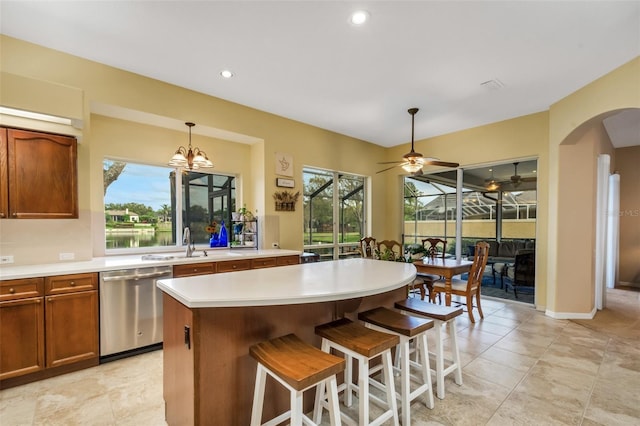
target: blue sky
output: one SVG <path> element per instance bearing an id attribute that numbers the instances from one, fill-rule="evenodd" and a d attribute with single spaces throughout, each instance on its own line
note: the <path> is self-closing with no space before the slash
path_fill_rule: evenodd
<path id="1" fill-rule="evenodd" d="M 160 209 L 163 204 L 171 205 L 170 182 L 170 174 L 174 169 L 168 167 L 150 166 L 128 163 L 119 178 L 109 186 L 105 195 L 104 200 L 105 204 L 114 203 L 123 203 L 134 202 L 143 204 L 151 207 L 155 210 Z"/>

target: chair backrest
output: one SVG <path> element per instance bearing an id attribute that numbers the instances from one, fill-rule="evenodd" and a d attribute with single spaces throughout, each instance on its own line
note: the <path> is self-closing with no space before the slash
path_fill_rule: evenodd
<path id="1" fill-rule="evenodd" d="M 376 239 L 372 237 L 365 237 L 360 239 L 359 244 L 359 250 L 363 258 L 374 258 L 374 253 L 376 246 Z"/>
<path id="2" fill-rule="evenodd" d="M 392 240 L 383 240 L 377 244 L 377 248 L 379 259 L 384 260 L 395 261 L 395 260 L 403 257 L 402 246 L 398 241 Z"/>
<path id="3" fill-rule="evenodd" d="M 439 238 L 427 238 L 422 240 L 423 247 L 426 249 L 426 257 L 434 258 L 438 257 L 445 258 L 447 241 Z"/>
<path id="4" fill-rule="evenodd" d="M 473 264 L 470 270 L 467 283 L 467 291 L 475 291 L 481 284 L 484 271 L 487 263 L 489 251 L 489 244 L 485 242 L 478 242 L 475 247 L 475 251 L 474 255 Z"/>

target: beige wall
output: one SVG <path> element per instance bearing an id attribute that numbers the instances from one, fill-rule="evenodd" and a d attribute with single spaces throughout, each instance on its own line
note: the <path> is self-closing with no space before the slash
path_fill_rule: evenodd
<path id="1" fill-rule="evenodd" d="M 268 219 L 278 233 L 267 237 L 278 240 L 282 248 L 302 249 L 302 210 L 299 202 L 295 212 L 275 212 L 271 195 L 275 190 L 274 153 L 283 152 L 293 155 L 296 190 L 302 190 L 302 167 L 307 166 L 331 169 L 367 176 L 371 191 L 369 226 L 372 234 L 398 239 L 401 234 L 402 179 L 400 169 L 377 175 L 377 162 L 397 159 L 409 150 L 409 143 L 389 149 L 215 98 L 0 35 L 0 60 L 3 76 L 12 75 L 21 82 L 10 90 L 0 90 L 0 103 L 47 113 L 57 108 L 74 108 L 81 93 L 81 112 L 72 112 L 84 122 L 79 150 L 79 179 L 80 219 L 64 221 L 6 220 L 0 221 L 0 252 L 15 255 L 16 264 L 56 262 L 60 251 L 75 252 L 78 260 L 101 254 L 103 216 L 102 156 L 122 153 L 124 147 L 108 139 L 111 134 L 136 135 L 124 155 L 127 159 L 164 164 L 177 145 L 183 144 L 187 136 L 178 127 L 150 126 L 91 114 L 96 105 L 105 105 L 124 111 L 142 112 L 179 123 L 193 120 L 196 124 L 252 137 L 257 142 L 249 146 L 198 136 L 198 141 L 213 158 L 218 170 L 240 174 L 241 202 Z M 538 190 L 536 304 L 550 313 L 588 312 L 589 299 L 575 305 L 571 300 L 576 292 L 590 292 L 591 283 L 564 279 L 559 290 L 557 264 L 576 261 L 570 254 L 557 252 L 557 233 L 567 219 L 564 212 L 560 223 L 559 190 L 560 169 L 571 170 L 574 162 L 561 167 L 560 144 L 575 130 L 592 118 L 621 108 L 640 107 L 640 59 L 635 59 L 552 105 L 550 110 L 416 142 L 416 150 L 443 160 L 458 162 L 464 167 L 529 158 L 538 159 Z M 593 245 L 593 231 L 587 230 L 583 239 Z M 51 95 L 60 91 L 72 93 L 69 98 Z M 246 156 L 247 163 L 237 162 L 238 156 Z"/>
<path id="2" fill-rule="evenodd" d="M 615 152 L 616 157 L 615 168 L 620 175 L 620 215 L 619 248 L 620 257 L 618 282 L 622 284 L 640 286 L 640 165 L 640 146 L 617 148 Z"/>
<path id="3" fill-rule="evenodd" d="M 595 231 L 594 210 L 596 160 L 599 153 L 611 153 L 612 149 L 605 138 L 600 136 L 603 119 L 621 109 L 640 107 L 640 58 L 636 58 L 552 105 L 550 109 L 548 187 L 549 203 L 548 222 L 550 239 L 547 248 L 547 280 L 549 287 L 546 303 L 548 315 L 559 317 L 590 317 L 595 313 L 594 260 Z M 577 219 L 584 225 L 579 236 L 575 233 L 568 235 L 563 230 L 575 228 L 576 217 L 565 210 L 569 207 L 561 201 L 572 191 L 565 181 L 569 170 L 582 186 L 589 185 L 590 194 L 581 199 L 575 199 L 576 203 L 569 208 L 584 212 L 585 216 Z M 568 273 L 567 268 L 577 263 L 573 252 L 565 250 L 571 243 L 570 237 L 577 237 L 582 242 L 589 245 L 587 250 L 581 249 L 580 269 L 587 271 L 580 277 Z M 567 153 L 572 145 L 577 145 L 585 143 L 584 151 L 577 148 L 584 156 L 582 163 Z"/>

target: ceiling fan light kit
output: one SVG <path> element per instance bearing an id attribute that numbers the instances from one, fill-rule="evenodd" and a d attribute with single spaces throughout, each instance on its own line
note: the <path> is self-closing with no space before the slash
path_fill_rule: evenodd
<path id="1" fill-rule="evenodd" d="M 420 153 L 416 152 L 414 148 L 414 130 L 415 114 L 420 110 L 417 108 L 410 108 L 408 111 L 412 118 L 411 131 L 411 151 L 403 156 L 403 161 L 383 162 L 377 164 L 395 164 L 394 166 L 378 171 L 377 174 L 391 169 L 397 166 L 402 167 L 407 172 L 414 175 L 422 175 L 423 171 L 422 169 L 424 165 L 433 165 L 447 167 L 459 167 L 458 163 L 447 162 L 439 161 L 437 158 L 425 157 Z"/>

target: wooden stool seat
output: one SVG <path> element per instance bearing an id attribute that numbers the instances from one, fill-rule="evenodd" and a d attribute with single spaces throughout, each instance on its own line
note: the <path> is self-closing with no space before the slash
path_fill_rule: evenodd
<path id="1" fill-rule="evenodd" d="M 370 330 L 345 318 L 343 318 L 332 322 L 315 327 L 316 334 L 322 337 L 369 358 L 376 356 L 383 352 L 396 346 L 399 342 L 399 338 L 396 336 Z"/>
<path id="2" fill-rule="evenodd" d="M 436 344 L 435 354 L 436 362 L 436 368 L 435 368 L 437 388 L 436 394 L 439 399 L 445 398 L 444 379 L 448 374 L 455 372 L 454 380 L 456 384 L 462 385 L 462 371 L 457 340 L 457 334 L 455 318 L 463 314 L 463 309 L 459 307 L 455 307 L 438 305 L 413 298 L 409 298 L 395 303 L 395 307 L 405 313 L 412 314 L 435 320 Z M 443 346 L 446 335 L 442 330 L 442 326 L 449 327 L 449 331 L 451 344 L 451 359 L 445 359 Z M 445 360 L 451 363 L 446 369 L 444 366 Z"/>
<path id="3" fill-rule="evenodd" d="M 251 421 L 251 426 L 264 425 L 276 425 L 287 419 L 291 419 L 291 425 L 301 426 L 304 418 L 305 422 L 313 424 L 304 414 L 302 400 L 304 391 L 319 384 L 328 385 L 329 389 L 328 404 L 331 420 L 331 425 L 341 425 L 339 413 L 336 375 L 345 369 L 345 360 L 322 351 L 304 342 L 293 334 L 277 338 L 250 346 L 249 353 L 258 363 Z M 291 409 L 266 423 L 262 423 L 262 413 L 264 401 L 264 395 L 267 373 L 290 391 L 291 395 Z"/>
<path id="4" fill-rule="evenodd" d="M 250 355 L 263 365 L 281 378 L 293 388 L 297 390 L 303 390 L 323 380 L 344 370 L 345 366 L 345 360 L 324 352 L 317 348 L 304 342 L 292 333 L 285 336 L 257 344 L 250 347 Z"/>
<path id="5" fill-rule="evenodd" d="M 399 336 L 400 342 L 397 348 L 396 361 L 400 365 L 395 369 L 400 371 L 401 383 L 401 389 L 397 396 L 401 403 L 402 425 L 410 425 L 411 402 L 423 394 L 426 396 L 425 405 L 430 409 L 434 408 L 434 403 L 431 379 L 431 371 L 429 363 L 428 346 L 426 332 L 434 327 L 434 320 L 408 315 L 384 307 L 380 307 L 371 310 L 359 313 L 358 317 L 361 321 L 365 322 L 367 326 L 377 330 L 395 333 Z M 415 343 L 416 352 L 421 356 L 419 362 L 410 360 L 411 348 L 411 342 Z M 421 383 L 415 390 L 411 391 L 411 378 Z M 411 373 L 411 366 L 416 368 L 422 373 L 418 376 Z"/>
<path id="6" fill-rule="evenodd" d="M 358 394 L 359 400 L 359 414 L 358 425 L 380 425 L 393 418 L 393 424 L 399 426 L 399 421 L 393 377 L 393 367 L 391 357 L 391 348 L 397 346 L 400 340 L 397 335 L 382 332 L 370 329 L 348 319 L 344 318 L 315 327 L 315 331 L 322 339 L 322 350 L 329 353 L 333 350 L 343 353 L 347 361 L 345 372 L 344 383 L 338 387 L 338 392 L 344 391 L 344 402 L 347 407 L 351 406 L 354 392 Z M 370 393 L 369 388 L 371 380 L 369 376 L 369 361 L 377 357 L 382 357 L 382 369 L 385 384 L 383 389 L 386 395 L 386 402 Z M 314 421 L 319 422 L 321 418 L 322 410 L 327 404 L 322 383 L 316 395 L 314 414 Z M 369 408 L 370 400 L 387 409 L 372 422 L 369 417 Z M 352 382 L 352 358 L 358 361 L 358 376 L 357 385 Z M 344 420 L 350 423 L 355 423 L 354 419 L 349 417 L 344 413 L 340 413 Z"/>
<path id="7" fill-rule="evenodd" d="M 401 310 L 419 315 L 426 316 L 430 318 L 445 322 L 450 320 L 460 315 L 463 313 L 463 309 L 460 307 L 445 306 L 414 299 L 409 298 L 395 303 L 395 307 Z"/>

